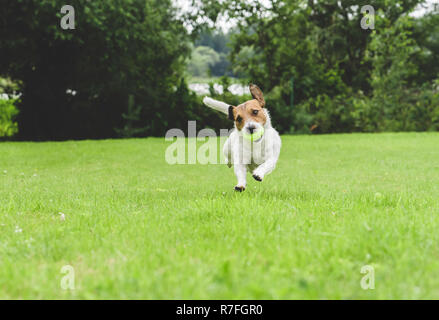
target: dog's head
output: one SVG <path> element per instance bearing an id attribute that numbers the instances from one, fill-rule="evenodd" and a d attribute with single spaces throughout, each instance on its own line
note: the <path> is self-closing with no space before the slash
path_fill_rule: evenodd
<path id="1" fill-rule="evenodd" d="M 264 110 L 265 104 L 265 100 L 263 94 L 261 90 L 258 86 L 254 84 L 250 84 L 249 86 L 251 94 L 254 99 L 245 102 L 237 106 L 230 106 L 228 110 L 229 119 L 234 121 L 236 126 L 237 130 L 242 131 L 244 130 L 246 134 L 252 134 L 258 132 L 259 130 L 263 130 L 264 125 L 266 124 L 267 118 L 266 114 Z"/>

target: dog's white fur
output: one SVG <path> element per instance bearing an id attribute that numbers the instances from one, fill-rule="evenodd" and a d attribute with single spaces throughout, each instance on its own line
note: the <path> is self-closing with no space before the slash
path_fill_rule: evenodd
<path id="1" fill-rule="evenodd" d="M 242 130 L 238 130 L 235 123 L 235 127 L 226 141 L 223 150 L 227 163 L 229 167 L 234 166 L 234 171 L 238 181 L 235 190 L 242 191 L 246 186 L 247 170 L 249 170 L 257 181 L 262 181 L 265 176 L 274 170 L 279 157 L 281 146 L 281 140 L 277 131 L 272 127 L 269 113 L 266 108 L 262 108 L 266 118 L 265 124 L 261 124 L 253 121 L 246 123 Z M 209 107 L 228 115 L 230 105 L 220 101 L 205 97 L 202 101 Z M 250 126 L 256 127 L 255 133 L 263 126 L 264 132 L 260 139 L 252 142 L 243 138 L 243 132 Z"/>

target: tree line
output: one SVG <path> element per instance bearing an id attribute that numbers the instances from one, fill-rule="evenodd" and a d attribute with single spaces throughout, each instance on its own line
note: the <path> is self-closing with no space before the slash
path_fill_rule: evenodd
<path id="1" fill-rule="evenodd" d="M 227 0 L 220 3 L 207 0 L 196 1 L 196 10 L 182 16 L 169 0 L 117 0 L 97 1 L 75 0 L 70 3 L 76 10 L 76 27 L 73 31 L 59 28 L 61 0 L 17 1 L 3 3 L 0 24 L 0 76 L 16 81 L 19 85 L 18 115 L 4 116 L 9 108 L 0 108 L 0 119 L 14 119 L 18 124 L 17 139 L 36 140 L 51 140 L 151 136 L 163 136 L 169 128 L 186 128 L 188 120 L 196 120 L 199 127 L 226 128 L 231 126 L 230 122 L 202 106 L 201 98 L 188 90 L 186 81 L 188 65 L 194 46 L 218 46 L 223 64 L 218 66 L 217 74 L 239 75 L 243 82 L 255 82 L 263 89 L 275 125 L 283 133 L 377 132 L 382 131 L 422 131 L 439 129 L 439 16 L 436 9 L 421 17 L 412 17 L 413 10 L 425 0 L 374 0 L 369 2 L 375 9 L 375 25 L 373 30 L 363 30 L 359 24 L 364 15 L 357 1 L 303 0 L 273 0 L 266 2 L 235 0 Z M 221 13 L 229 16 L 237 25 L 227 37 L 203 37 L 207 22 L 214 22 Z M 226 91 L 220 96 L 212 90 L 213 96 L 233 104 L 246 97 L 236 97 Z M 190 35 L 186 25 L 191 25 L 193 31 Z M 294 78 L 294 93 L 290 84 Z"/>

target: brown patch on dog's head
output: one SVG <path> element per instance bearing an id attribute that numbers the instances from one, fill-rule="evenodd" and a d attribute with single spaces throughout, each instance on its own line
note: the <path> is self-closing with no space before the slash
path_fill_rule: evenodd
<path id="1" fill-rule="evenodd" d="M 253 84 L 250 84 L 250 91 L 254 99 L 246 102 L 236 107 L 230 106 L 229 109 L 229 119 L 234 120 L 236 125 L 237 129 L 240 130 L 244 127 L 247 122 L 251 121 L 256 122 L 264 126 L 267 120 L 264 110 L 265 102 L 262 91 L 259 88 L 259 87 Z"/>
<path id="2" fill-rule="evenodd" d="M 237 129 L 240 130 L 244 127 L 247 122 L 251 121 L 256 122 L 264 126 L 266 122 L 266 116 L 263 109 L 260 105 L 256 100 L 250 100 L 236 107 L 229 107 L 229 118 L 234 119 Z"/>

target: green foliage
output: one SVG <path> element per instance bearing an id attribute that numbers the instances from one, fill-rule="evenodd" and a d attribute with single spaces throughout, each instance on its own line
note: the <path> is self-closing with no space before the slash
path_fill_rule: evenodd
<path id="1" fill-rule="evenodd" d="M 9 78 L 4 78 L 0 77 L 0 139 L 10 138 L 11 137 L 18 133 L 18 125 L 16 121 L 16 118 L 19 112 L 17 108 L 17 104 L 19 103 L 19 99 L 16 95 L 16 92 L 19 88 L 19 84 L 13 81 Z"/>
<path id="2" fill-rule="evenodd" d="M 214 49 L 204 46 L 198 46 L 192 51 L 192 55 L 188 65 L 188 71 L 191 76 L 200 77 L 208 77 L 210 70 L 214 65 L 220 61 L 220 56 Z"/>
<path id="3" fill-rule="evenodd" d="M 170 0 L 121 0 L 98 1 L 76 0 L 69 2 L 76 10 L 76 30 L 64 30 L 60 28 L 61 8 L 66 2 L 59 0 L 23 1 L 19 0 L 2 3 L 2 18 L 0 22 L 0 73 L 23 82 L 19 121 L 21 139 L 35 139 L 105 138 L 117 136 L 115 128 L 124 128 L 129 120 L 123 118 L 121 114 L 129 114 L 128 97 L 132 95 L 139 111 L 135 129 L 141 129 L 144 135 L 164 135 L 168 125 L 162 119 L 169 118 L 170 123 L 177 120 L 169 110 L 171 101 L 184 70 L 185 60 L 189 54 L 188 35 L 181 21 L 177 17 Z M 69 89 L 74 90 L 77 95 L 65 94 Z"/>
<path id="4" fill-rule="evenodd" d="M 418 54 L 412 57 L 412 61 L 418 68 L 417 78 L 410 79 L 420 84 L 430 82 L 438 77 L 439 73 L 439 54 L 439 10 L 439 5 L 438 9 L 420 19 L 415 20 L 413 21 L 412 38 L 422 50 L 418 51 Z"/>
<path id="5" fill-rule="evenodd" d="M 116 131 L 119 136 L 125 138 L 138 136 L 144 134 L 144 129 L 137 126 L 141 121 L 141 113 L 142 109 L 141 106 L 137 106 L 135 103 L 134 96 L 129 94 L 128 101 L 128 105 L 127 112 L 121 115 L 125 121 L 125 124 L 123 128 L 119 129 L 117 127 Z"/>
<path id="6" fill-rule="evenodd" d="M 281 132 L 298 133 L 320 133 L 366 131 L 411 131 L 436 130 L 437 91 L 432 82 L 439 77 L 439 15 L 433 13 L 420 18 L 413 18 L 408 15 L 423 0 L 378 0 L 369 2 L 376 10 L 374 31 L 361 29 L 360 24 L 363 14 L 357 1 L 273 1 L 269 3 L 227 0 L 221 10 L 239 21 L 239 31 L 232 35 L 230 56 L 234 72 L 261 86 L 269 98 L 267 106 L 273 110 L 273 118 Z M 295 80 L 294 109 L 290 107 L 289 81 L 292 76 Z M 209 7 L 210 1 L 202 1 Z"/>
<path id="7" fill-rule="evenodd" d="M 378 21 L 378 31 L 372 33 L 372 38 L 369 47 L 373 67 L 371 77 L 371 83 L 373 90 L 373 96 L 370 102 L 376 119 L 375 123 L 377 131 L 420 131 L 433 129 L 432 114 L 437 107 L 430 104 L 434 103 L 432 85 L 427 83 L 421 84 L 416 80 L 423 77 L 422 72 L 416 62 L 417 58 L 423 51 L 412 37 L 414 19 L 407 16 L 402 16 L 391 25 L 387 19 L 379 17 Z"/>
<path id="8" fill-rule="evenodd" d="M 19 112 L 16 106 L 18 99 L 14 99 L 12 98 L 8 99 L 4 99 L 0 97 L 0 138 L 6 138 L 11 137 L 18 133 L 18 125 L 15 119 Z"/>
<path id="9" fill-rule="evenodd" d="M 9 78 L 4 78 L 0 77 L 0 94 L 14 94 L 18 91 L 19 87 L 19 83 L 13 81 Z"/>
<path id="10" fill-rule="evenodd" d="M 3 6 L 0 22 L 0 75 L 13 79 L 15 87 L 4 88 L 9 80 L 0 79 L 0 90 L 10 93 L 17 91 L 22 94 L 18 107 L 19 138 L 31 140 L 144 136 L 161 136 L 171 127 L 185 128 L 188 120 L 197 120 L 200 126 L 226 127 L 230 124 L 201 105 L 201 98 L 189 92 L 184 78 L 187 74 L 186 65 L 190 74 L 201 77 L 227 75 L 239 76 L 244 83 L 255 82 L 263 89 L 276 126 L 281 133 L 316 133 L 366 131 L 437 130 L 437 88 L 434 83 L 439 76 L 439 15 L 433 13 L 420 18 L 413 18 L 408 15 L 423 0 L 373 0 L 368 3 L 376 9 L 375 31 L 360 29 L 360 21 L 363 17 L 357 1 L 275 0 L 268 2 L 236 0 L 215 1 L 211 0 L 194 1 L 195 10 L 181 18 L 170 0 L 118 0 L 98 1 L 76 0 L 71 2 L 76 12 L 76 30 L 62 30 L 59 24 L 61 16 L 60 9 L 65 3 L 60 0 L 24 1 L 7 1 Z M 210 32 L 205 28 L 224 13 L 237 20 L 239 25 L 228 33 Z M 242 102 L 243 97 L 234 97 L 228 90 L 218 97 L 212 89 L 212 96 L 234 103 Z M 182 22 L 193 27 L 194 47 L 191 60 L 191 39 Z M 291 90 L 289 84 L 291 77 L 295 78 L 294 107 L 290 102 Z"/>
<path id="11" fill-rule="evenodd" d="M 230 33 L 225 33 L 218 31 L 211 31 L 206 29 L 200 34 L 194 44 L 195 48 L 192 53 L 192 56 L 188 65 L 188 72 L 191 77 L 223 76 L 225 75 L 232 76 L 228 54 L 230 50 L 228 46 L 230 39 Z"/>
<path id="12" fill-rule="evenodd" d="M 298 124 L 294 122 L 296 118 L 296 111 L 293 106 L 285 103 L 287 101 L 290 94 L 290 88 L 287 84 L 285 87 L 278 86 L 274 88 L 269 93 L 265 95 L 267 110 L 269 110 L 273 126 L 280 132 L 285 133 L 292 133 L 296 131 L 297 127 L 294 127 Z"/>
<path id="13" fill-rule="evenodd" d="M 243 101 L 247 100 L 252 99 L 250 93 L 246 94 L 242 96 L 237 96 L 231 93 L 228 89 L 231 85 L 233 80 L 229 77 L 225 76 L 222 76 L 217 83 L 221 86 L 222 86 L 224 90 L 221 94 L 216 93 L 214 89 L 214 81 L 209 84 L 210 95 L 215 99 L 222 101 L 228 101 L 226 102 L 232 105 L 238 105 L 242 103 Z"/>
<path id="14" fill-rule="evenodd" d="M 341 95 L 333 97 L 329 97 L 327 94 L 323 94 L 308 100 L 299 106 L 299 109 L 307 114 L 312 115 L 312 122 L 308 123 L 310 131 L 318 133 L 333 132 L 348 132 L 352 131 L 352 124 L 353 122 L 350 116 L 350 111 L 351 105 L 345 95 Z"/>
<path id="15" fill-rule="evenodd" d="M 209 47 L 221 54 L 222 53 L 226 54 L 229 53 L 230 49 L 228 46 L 230 39 L 230 33 L 223 33 L 222 31 L 212 30 L 206 29 L 200 34 L 195 42 L 195 46 L 204 46 Z"/>

